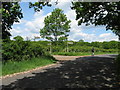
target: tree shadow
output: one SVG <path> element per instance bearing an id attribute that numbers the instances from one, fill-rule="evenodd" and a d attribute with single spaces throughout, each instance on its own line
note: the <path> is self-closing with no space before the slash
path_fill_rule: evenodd
<path id="1" fill-rule="evenodd" d="M 23 79 L 19 79 L 16 81 L 8 85 L 4 85 L 3 84 L 2 89 L 10 88 L 13 89 L 17 89 L 17 90 L 21 89 L 32 88 L 54 88 L 52 89 L 57 88 L 120 88 L 117 84 L 117 80 L 116 80 L 114 59 L 109 57 L 98 57 L 96 56 L 92 57 L 88 56 L 90 57 L 85 57 L 77 58 L 76 60 L 72 61 L 63 61 L 59 63 L 62 64 L 60 67 L 50 68 L 45 69 L 45 70 L 46 71 L 42 72 L 31 73 L 35 75 L 34 76 L 28 77 L 24 77 Z"/>

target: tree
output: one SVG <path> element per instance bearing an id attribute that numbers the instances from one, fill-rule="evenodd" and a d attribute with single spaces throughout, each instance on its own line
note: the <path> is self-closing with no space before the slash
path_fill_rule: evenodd
<path id="1" fill-rule="evenodd" d="M 67 36 L 63 36 L 59 38 L 58 41 L 67 41 L 68 37 L 67 39 Z"/>
<path id="2" fill-rule="evenodd" d="M 34 10 L 35 12 L 39 12 L 43 7 L 47 5 L 47 6 L 51 6 L 51 4 L 45 0 L 44 2 L 39 2 L 31 3 L 30 1 L 29 6 L 29 8 L 34 8 Z"/>
<path id="3" fill-rule="evenodd" d="M 100 25 L 104 25 L 106 26 L 106 30 L 112 30 L 115 34 L 119 36 L 119 40 L 120 38 L 120 2 L 95 2 L 97 3 L 93 2 L 95 3 L 91 2 L 72 2 L 72 6 L 71 8 L 76 11 L 76 20 L 78 20 L 78 25 L 81 25 L 82 23 L 86 23 L 86 25 L 94 24 L 95 26 Z"/>
<path id="4" fill-rule="evenodd" d="M 101 48 L 103 46 L 101 44 L 103 43 L 99 42 L 95 41 L 96 42 L 91 42 L 91 46 Z"/>
<path id="5" fill-rule="evenodd" d="M 8 39 L 9 41 L 11 34 L 10 33 L 10 29 L 12 29 L 12 24 L 13 26 L 14 22 L 19 22 L 20 19 L 23 18 L 23 15 L 21 11 L 22 11 L 21 6 L 20 8 L 19 2 L 2 2 L 2 8 L 0 8 L 0 13 L 2 13 L 2 39 Z M 50 2 L 38 2 L 32 3 L 30 1 L 29 5 L 29 8 L 34 8 L 34 11 L 39 11 L 43 8 L 42 7 L 47 5 L 48 6 L 52 6 L 48 3 Z"/>
<path id="6" fill-rule="evenodd" d="M 23 41 L 23 38 L 21 36 L 18 36 L 14 37 L 15 41 Z"/>
<path id="7" fill-rule="evenodd" d="M 42 38 L 45 38 L 52 41 L 56 41 L 61 40 L 61 38 L 62 36 L 62 39 L 66 39 L 67 35 L 68 37 L 68 32 L 70 32 L 69 28 L 70 30 L 70 25 L 69 25 L 71 21 L 66 19 L 68 18 L 66 16 L 61 9 L 57 8 L 55 9 L 54 9 L 50 16 L 45 17 L 44 24 L 46 25 L 41 29 L 40 30 L 40 34 Z"/>
<path id="8" fill-rule="evenodd" d="M 21 12 L 22 11 L 20 7 L 18 2 L 2 2 L 2 9 L 1 7 L 0 11 L 2 14 L 2 39 L 6 39 L 10 38 L 8 37 L 12 35 L 10 34 L 9 30 L 13 28 L 10 26 L 12 26 L 14 22 L 19 22 L 19 19 L 23 18 L 23 16 Z"/>
<path id="9" fill-rule="evenodd" d="M 84 40 L 80 39 L 79 42 L 84 42 Z"/>

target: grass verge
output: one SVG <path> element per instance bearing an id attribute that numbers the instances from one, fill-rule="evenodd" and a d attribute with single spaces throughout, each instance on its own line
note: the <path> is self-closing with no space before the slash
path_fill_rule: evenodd
<path id="1" fill-rule="evenodd" d="M 58 55 L 71 56 L 78 56 L 91 55 L 93 53 L 89 52 L 59 52 L 57 53 L 53 53 L 53 55 Z M 106 54 L 119 54 L 114 52 L 113 53 L 105 52 L 95 52 L 95 55 Z"/>
<path id="2" fill-rule="evenodd" d="M 2 76 L 3 76 L 15 73 L 20 72 L 26 71 L 32 69 L 42 66 L 45 66 L 46 65 L 55 63 L 57 61 L 52 57 L 47 57 L 43 56 L 38 58 L 33 58 L 30 60 L 26 60 L 18 62 L 16 61 L 10 61 L 6 63 L 3 65 L 2 66 Z"/>

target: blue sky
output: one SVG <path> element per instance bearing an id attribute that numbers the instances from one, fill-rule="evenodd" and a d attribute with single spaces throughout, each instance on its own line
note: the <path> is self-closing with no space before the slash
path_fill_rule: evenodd
<path id="1" fill-rule="evenodd" d="M 22 36 L 25 40 L 27 36 L 28 38 L 33 39 L 34 37 L 35 36 L 40 36 L 40 32 L 39 34 L 40 29 L 44 27 L 44 18 L 48 15 L 50 15 L 53 10 L 53 9 L 58 8 L 62 9 L 64 12 L 65 15 L 66 13 L 67 18 L 71 20 L 71 27 L 68 39 L 70 40 L 77 41 L 81 39 L 83 39 L 83 40 L 88 42 L 97 41 L 109 41 L 114 40 L 118 41 L 118 37 L 114 34 L 111 31 L 111 30 L 106 31 L 105 26 L 97 26 L 95 27 L 94 25 L 86 26 L 83 24 L 80 26 L 77 25 L 77 21 L 75 19 L 76 15 L 75 11 L 70 9 L 71 3 L 72 2 L 60 2 L 56 5 L 53 3 L 55 2 L 53 2 L 51 7 L 46 6 L 44 7 L 43 8 L 40 12 L 34 12 L 33 8 L 30 9 L 29 6 L 29 2 L 21 2 L 20 5 L 21 6 L 24 18 L 21 19 L 19 23 L 14 23 L 13 28 L 11 31 L 12 35 L 12 37 L 10 38 L 12 38 L 18 35 Z M 40 40 L 46 40 L 41 38 Z"/>

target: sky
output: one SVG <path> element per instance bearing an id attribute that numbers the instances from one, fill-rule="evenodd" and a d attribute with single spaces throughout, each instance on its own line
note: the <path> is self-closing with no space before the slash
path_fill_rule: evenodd
<path id="1" fill-rule="evenodd" d="M 59 2 L 56 6 L 54 2 L 50 2 L 52 3 L 52 6 L 50 7 L 47 6 L 43 7 L 43 9 L 39 12 L 34 12 L 34 10 L 33 8 L 29 8 L 29 2 L 20 2 L 20 5 L 22 9 L 23 16 L 22 20 L 21 18 L 19 23 L 17 23 L 15 22 L 13 26 L 12 25 L 11 34 L 12 34 L 11 39 L 12 39 L 16 36 L 22 36 L 25 40 L 27 36 L 31 41 L 34 37 L 40 36 L 40 28 L 41 30 L 44 26 L 44 19 L 45 17 L 50 15 L 53 10 L 53 9 L 58 8 L 62 9 L 64 13 L 71 22 L 70 24 L 71 26 L 69 35 L 68 40 L 77 41 L 81 40 L 81 39 L 85 41 L 86 42 L 93 42 L 97 41 L 101 42 L 105 41 L 109 41 L 113 40 L 118 41 L 118 36 L 114 35 L 111 30 L 106 31 L 106 30 L 105 26 L 99 25 L 101 26 L 96 26 L 92 25 L 88 26 L 85 26 L 85 24 L 83 24 L 80 26 L 78 26 L 78 22 L 75 20 L 76 16 L 76 14 L 74 10 L 71 10 L 70 6 L 72 6 L 71 2 L 69 0 L 65 2 Z M 47 40 L 42 38 L 41 38 L 38 40 Z"/>

